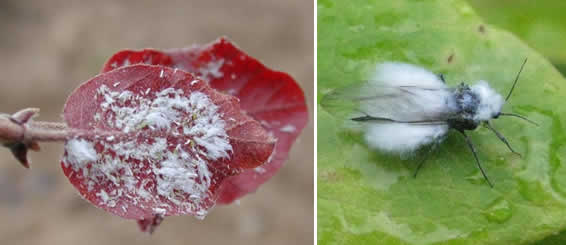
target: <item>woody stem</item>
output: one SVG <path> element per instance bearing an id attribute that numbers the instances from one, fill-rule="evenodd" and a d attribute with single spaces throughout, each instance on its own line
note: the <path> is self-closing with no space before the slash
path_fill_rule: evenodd
<path id="1" fill-rule="evenodd" d="M 0 117 L 0 142 L 12 142 L 21 141 L 24 139 L 34 141 L 43 141 L 62 142 L 78 133 L 77 130 L 70 130 L 64 123 L 48 122 L 28 122 L 23 125 L 21 125 L 7 117 Z"/>

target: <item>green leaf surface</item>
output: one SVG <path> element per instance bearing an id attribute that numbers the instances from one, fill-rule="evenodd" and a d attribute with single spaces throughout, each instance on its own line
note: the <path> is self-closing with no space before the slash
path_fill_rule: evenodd
<path id="1" fill-rule="evenodd" d="M 531 244 L 559 232 L 566 227 L 566 137 L 564 130 L 566 84 L 563 77 L 547 60 L 509 33 L 484 23 L 464 0 L 403 0 L 395 1 L 361 0 L 343 1 L 318 0 L 318 101 L 332 89 L 363 82 L 378 62 L 397 61 L 415 64 L 445 75 L 448 84 L 454 86 L 461 82 L 473 83 L 478 80 L 487 80 L 501 94 L 506 95 L 524 58 L 530 58 L 513 95 L 502 111 L 522 114 L 539 123 L 538 127 L 513 118 L 499 118 L 492 123 L 524 157 L 512 154 L 491 132 L 483 127 L 468 133 L 478 148 L 480 160 L 496 187 L 490 188 L 482 177 L 469 150 L 460 135 L 453 132 L 429 158 L 416 179 L 412 177 L 420 156 L 403 160 L 398 157 L 385 155 L 368 148 L 361 134 L 344 128 L 344 120 L 330 113 L 320 104 L 317 109 L 318 129 L 318 244 Z"/>
<path id="2" fill-rule="evenodd" d="M 562 0 L 515 0 L 511 1 L 477 0 L 467 0 L 477 12 L 487 22 L 512 32 L 531 46 L 540 52 L 550 60 L 564 74 L 566 74 L 566 16 L 565 12 L 566 6 L 566 1 Z"/>

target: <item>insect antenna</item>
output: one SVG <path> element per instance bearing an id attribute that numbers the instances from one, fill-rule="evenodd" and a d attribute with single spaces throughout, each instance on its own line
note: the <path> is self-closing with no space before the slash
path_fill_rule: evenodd
<path id="1" fill-rule="evenodd" d="M 499 112 L 499 116 L 510 116 L 519 118 L 524 120 L 530 123 L 536 125 L 534 126 L 539 126 L 539 124 L 531 120 L 530 120 L 524 116 L 518 114 L 510 113 L 505 113 L 501 112 L 500 114 Z"/>
<path id="2" fill-rule="evenodd" d="M 472 142 L 465 132 L 462 130 L 458 130 L 463 136 L 465 139 L 468 146 L 472 152 L 476 162 L 484 178 L 490 186 L 492 189 L 493 187 L 493 185 L 487 176 L 478 159 L 476 150 Z"/>
<path id="3" fill-rule="evenodd" d="M 413 177 L 416 178 L 419 171 L 424 164 L 427 159 L 429 155 L 431 155 L 433 151 L 436 147 L 436 144 L 432 144 L 434 145 L 431 145 L 424 155 L 422 159 L 420 161 L 417 167 L 417 168 L 414 173 Z"/>
<path id="4" fill-rule="evenodd" d="M 505 99 L 505 101 L 508 101 L 517 83 L 521 73 L 528 59 L 526 57 L 524 61 L 525 62 L 523 62 L 519 71 L 508 94 Z M 504 113 L 502 112 L 497 115 L 499 116 L 511 116 L 519 118 L 524 120 L 537 126 L 539 125 L 535 122 L 530 120 L 524 116 L 518 114 L 510 113 Z"/>
<path id="5" fill-rule="evenodd" d="M 510 97 L 515 87 L 517 82 L 518 82 L 519 77 L 527 61 L 527 58 L 525 58 L 524 62 L 523 62 L 519 71 L 513 83 L 512 87 L 509 92 L 505 100 L 505 101 L 509 101 L 508 100 Z"/>
<path id="6" fill-rule="evenodd" d="M 486 121 L 484 125 L 494 133 L 508 148 L 512 153 L 516 154 L 520 157 L 522 157 L 522 155 L 514 150 L 510 145 L 509 143 L 504 136 L 500 133 L 491 125 L 489 121 Z"/>

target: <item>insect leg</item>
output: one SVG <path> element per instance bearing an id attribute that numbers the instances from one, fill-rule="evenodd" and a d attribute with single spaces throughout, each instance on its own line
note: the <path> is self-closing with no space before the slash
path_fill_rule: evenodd
<path id="1" fill-rule="evenodd" d="M 427 159 L 429 155 L 431 155 L 433 151 L 436 147 L 436 144 L 433 144 L 426 152 L 423 157 L 420 161 L 417 167 L 417 168 L 414 173 L 413 177 L 416 178 L 419 171 L 424 164 L 424 163 Z"/>
<path id="2" fill-rule="evenodd" d="M 514 150 L 510 145 L 509 143 L 504 136 L 500 133 L 494 128 L 492 126 L 489 121 L 486 121 L 485 126 L 493 132 L 508 148 L 512 153 L 516 154 L 520 157 L 522 157 L 522 155 Z"/>
<path id="3" fill-rule="evenodd" d="M 443 83 L 445 84 L 446 83 L 444 75 L 441 73 L 439 73 L 438 76 Z"/>
<path id="4" fill-rule="evenodd" d="M 476 150 L 473 144 L 470 139 L 467 135 L 463 130 L 458 130 L 464 137 L 466 142 L 468 146 L 472 152 L 476 162 L 483 176 L 492 189 L 493 187 L 493 185 L 487 176 L 478 159 Z"/>

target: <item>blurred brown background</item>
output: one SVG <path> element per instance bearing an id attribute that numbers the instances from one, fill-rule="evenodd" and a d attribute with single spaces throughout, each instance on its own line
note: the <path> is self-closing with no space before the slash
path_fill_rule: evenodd
<path id="1" fill-rule="evenodd" d="M 239 205 L 221 206 L 215 208 L 205 220 L 201 221 L 189 216 L 167 218 L 154 235 L 148 236 L 139 232 L 135 222 L 117 217 L 96 208 L 82 199 L 61 172 L 59 163 L 62 147 L 57 144 L 42 144 L 43 152 L 31 154 L 32 170 L 24 170 L 12 157 L 8 149 L 0 149 L 0 244 L 266 244 L 313 244 L 313 128 L 312 123 L 313 79 L 313 1 L 296 0 L 180 1 L 63 1 L 0 0 L 0 112 L 11 113 L 26 107 L 41 107 L 40 120 L 61 121 L 60 114 L 66 98 L 75 87 L 97 74 L 106 59 L 119 49 L 152 47 L 161 49 L 182 47 L 197 43 L 204 44 L 226 35 L 242 49 L 268 66 L 291 74 L 301 85 L 304 90 L 311 113 L 309 124 L 290 153 L 290 158 L 285 167 L 256 193 L 243 198 Z"/>

